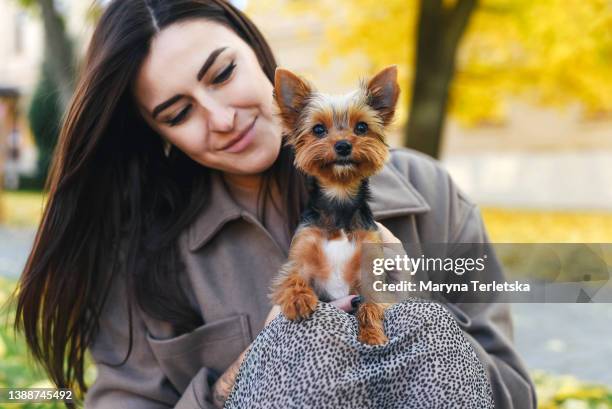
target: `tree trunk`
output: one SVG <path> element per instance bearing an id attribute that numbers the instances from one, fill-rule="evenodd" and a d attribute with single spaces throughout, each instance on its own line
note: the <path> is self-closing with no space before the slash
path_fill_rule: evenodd
<path id="1" fill-rule="evenodd" d="M 456 0 L 454 6 L 443 6 L 442 0 L 421 0 L 417 36 L 416 67 L 409 117 L 404 137 L 404 145 L 438 158 L 440 153 L 441 139 L 446 113 L 449 89 L 455 72 L 455 61 L 458 45 L 462 37 L 470 17 L 477 4 L 477 0 Z"/>
<path id="2" fill-rule="evenodd" d="M 66 32 L 63 19 L 59 13 L 55 9 L 53 0 L 37 0 L 40 7 L 43 19 L 45 38 L 45 59 L 48 63 L 55 83 L 58 89 L 59 99 L 63 109 L 66 107 L 73 93 L 74 77 L 76 70 L 76 65 L 71 42 Z"/>

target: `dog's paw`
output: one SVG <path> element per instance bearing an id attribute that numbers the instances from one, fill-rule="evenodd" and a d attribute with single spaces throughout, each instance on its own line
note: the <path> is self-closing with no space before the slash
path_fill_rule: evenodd
<path id="1" fill-rule="evenodd" d="M 382 332 L 384 331 L 373 328 L 361 328 L 359 333 L 358 340 L 364 344 L 373 345 L 381 345 L 385 344 L 388 340 L 387 336 Z"/>
<path id="2" fill-rule="evenodd" d="M 356 316 L 359 326 L 359 333 L 358 340 L 363 343 L 370 345 L 381 345 L 389 341 L 384 332 L 384 327 L 383 323 L 384 319 L 384 306 L 380 304 L 369 302 L 365 302 L 367 303 L 361 304 L 356 314 Z"/>
<path id="3" fill-rule="evenodd" d="M 309 318 L 315 310 L 318 303 L 318 297 L 311 291 L 301 291 L 295 293 L 289 297 L 285 303 L 281 305 L 282 311 L 286 318 L 293 321 Z"/>
<path id="4" fill-rule="evenodd" d="M 286 318 L 293 321 L 310 317 L 316 308 L 319 300 L 317 296 L 306 280 L 298 274 L 290 274 L 284 278 L 275 286 L 275 290 L 272 295 L 272 301 L 280 306 L 282 312 Z"/>

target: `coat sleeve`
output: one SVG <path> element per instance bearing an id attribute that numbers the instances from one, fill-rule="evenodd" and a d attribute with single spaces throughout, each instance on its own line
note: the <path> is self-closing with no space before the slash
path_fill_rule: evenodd
<path id="1" fill-rule="evenodd" d="M 506 303 L 487 302 L 484 298 L 480 303 L 477 298 L 466 302 L 449 303 L 445 304 L 454 314 L 467 339 L 472 345 L 484 366 L 490 380 L 496 409 L 536 409 L 537 403 L 535 388 L 524 364 L 513 346 L 513 328 L 510 305 Z M 490 257 L 486 264 L 491 264 L 495 267 L 485 270 L 489 276 L 483 277 L 488 281 L 495 280 L 499 282 L 505 280 L 503 270 L 493 250 L 478 207 L 468 200 L 449 178 L 450 192 L 454 193 L 453 219 L 457 221 L 454 229 L 450 229 L 449 243 L 482 243 L 481 250 Z"/>
<path id="2" fill-rule="evenodd" d="M 129 357 L 122 365 L 116 365 L 123 361 L 129 346 L 129 322 L 125 292 L 125 285 L 113 285 L 101 314 L 99 330 L 90 349 L 97 371 L 97 377 L 85 395 L 85 409 L 104 409 L 108 408 L 127 409 L 165 409 L 169 408 L 184 409 L 214 409 L 210 397 L 209 370 L 203 367 L 195 375 L 185 390 L 181 392 L 177 391 L 164 374 L 153 353 L 146 338 L 146 325 L 137 308 L 132 307 L 132 345 Z"/>

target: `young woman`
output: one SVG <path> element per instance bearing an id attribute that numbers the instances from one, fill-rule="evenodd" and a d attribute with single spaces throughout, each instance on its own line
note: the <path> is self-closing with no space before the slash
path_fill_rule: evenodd
<path id="1" fill-rule="evenodd" d="M 84 366 L 86 351 L 91 351 L 97 368 L 97 379 L 87 393 L 85 403 L 89 408 L 206 408 L 223 405 L 247 347 L 278 312 L 267 300 L 270 281 L 286 258 L 288 247 L 306 198 L 303 177 L 294 169 L 292 151 L 283 147 L 280 127 L 273 113 L 272 84 L 276 65 L 272 52 L 259 31 L 247 17 L 223 0 L 115 0 L 108 5 L 94 32 L 74 96 L 64 121 L 50 179 L 48 203 L 18 290 L 16 326 L 24 332 L 30 349 L 58 387 L 71 387 L 85 393 Z M 423 155 L 402 149 L 393 151 L 390 162 L 372 181 L 372 209 L 386 241 L 419 242 L 488 242 L 477 208 L 459 191 L 439 165 Z M 461 331 L 487 372 L 496 408 L 536 408 L 533 386 L 511 343 L 511 318 L 506 305 L 484 304 L 448 304 Z M 351 310 L 350 297 L 333 302 L 343 310 Z"/>

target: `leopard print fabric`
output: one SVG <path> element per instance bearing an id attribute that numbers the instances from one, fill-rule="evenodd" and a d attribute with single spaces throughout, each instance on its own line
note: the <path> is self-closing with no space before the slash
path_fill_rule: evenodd
<path id="1" fill-rule="evenodd" d="M 234 387 L 225 404 L 224 409 L 277 409 L 304 408 L 329 409 L 409 409 L 445 408 L 484 409 L 494 407 L 491 388 L 482 364 L 450 312 L 440 304 L 411 298 L 387 308 L 385 315 L 385 332 L 390 340 L 386 344 L 373 346 L 360 343 L 357 339 L 358 327 L 354 316 L 346 313 L 327 303 L 320 302 L 311 318 L 301 322 L 291 322 L 281 315 L 264 328 L 252 344 L 238 373 Z"/>

